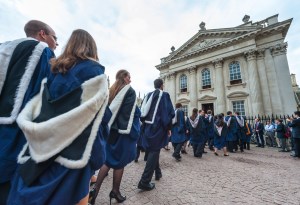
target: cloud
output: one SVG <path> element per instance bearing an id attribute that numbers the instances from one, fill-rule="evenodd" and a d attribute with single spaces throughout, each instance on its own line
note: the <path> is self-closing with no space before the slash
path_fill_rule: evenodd
<path id="1" fill-rule="evenodd" d="M 130 0 L 124 1 L 118 0 L 104 1 L 84 0 L 65 1 L 55 0 L 48 2 L 41 0 L 16 0 L 8 1 L 0 0 L 0 42 L 24 36 L 23 27 L 26 22 L 31 19 L 38 19 L 44 21 L 54 28 L 59 39 L 60 45 L 55 53 L 59 55 L 73 30 L 79 28 L 85 29 L 93 36 L 97 43 L 101 63 L 106 67 L 106 72 L 110 77 L 112 83 L 118 69 L 127 69 L 132 75 L 132 86 L 142 95 L 153 89 L 153 80 L 160 75 L 154 66 L 160 63 L 160 58 L 165 57 L 169 54 L 171 46 L 178 48 L 198 32 L 200 22 L 204 20 L 207 29 L 212 29 L 237 26 L 242 24 L 242 19 L 245 14 L 250 15 L 252 21 L 256 21 L 264 19 L 278 13 L 280 21 L 295 17 L 286 39 L 290 43 L 287 54 L 291 72 L 295 73 L 300 81 L 299 64 L 297 60 L 299 53 L 299 43 L 297 39 L 300 29 L 298 21 L 300 15 L 297 9 L 300 5 L 297 1 L 265 0 L 266 1 L 252 0 L 241 1 L 237 0 L 200 0 L 179 1 L 167 0 Z"/>

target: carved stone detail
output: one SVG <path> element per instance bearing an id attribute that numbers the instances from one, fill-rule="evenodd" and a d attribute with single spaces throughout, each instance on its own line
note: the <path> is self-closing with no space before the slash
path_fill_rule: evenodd
<path id="1" fill-rule="evenodd" d="M 212 61 L 213 65 L 214 63 L 215 68 L 220 67 L 224 66 L 223 65 L 223 58 L 217 58 L 217 59 Z"/>
<path id="2" fill-rule="evenodd" d="M 256 60 L 257 50 L 253 49 L 250 50 L 246 52 L 244 52 L 245 58 L 246 56 L 247 61 L 254 60 Z"/>
<path id="3" fill-rule="evenodd" d="M 197 66 L 192 66 L 188 68 L 188 71 L 190 75 L 191 75 L 195 74 L 197 70 Z"/>
<path id="4" fill-rule="evenodd" d="M 273 56 L 278 55 L 282 55 L 287 53 L 287 47 L 288 45 L 286 41 L 285 43 L 281 43 L 271 47 L 270 48 L 271 53 Z"/>
<path id="5" fill-rule="evenodd" d="M 265 55 L 265 50 L 267 49 L 263 48 L 260 48 L 262 49 L 258 49 L 257 52 L 257 59 L 263 59 Z"/>
<path id="6" fill-rule="evenodd" d="M 206 30 L 205 26 L 205 22 L 202 21 L 199 26 L 201 30 Z"/>

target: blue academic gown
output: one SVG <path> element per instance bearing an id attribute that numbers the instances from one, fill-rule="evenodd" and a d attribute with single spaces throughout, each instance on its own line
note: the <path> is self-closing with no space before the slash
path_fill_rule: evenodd
<path id="1" fill-rule="evenodd" d="M 226 140 L 228 129 L 226 124 L 224 122 L 224 125 L 221 132 L 221 134 L 220 136 L 216 128 L 214 128 L 214 147 L 220 150 L 221 149 L 225 147 L 226 147 Z"/>
<path id="2" fill-rule="evenodd" d="M 236 141 L 237 139 L 237 122 L 235 118 L 235 116 L 231 116 L 231 120 L 229 125 L 228 128 L 227 136 L 226 141 Z M 225 118 L 225 122 L 227 122 L 229 120 L 230 116 L 226 116 Z"/>
<path id="3" fill-rule="evenodd" d="M 189 117 L 187 120 L 187 129 L 189 130 L 190 136 L 190 143 L 193 145 L 203 145 L 205 141 L 206 132 L 206 128 L 205 123 L 203 119 L 204 118 L 199 117 L 199 120 L 197 125 L 194 129 L 192 126 L 189 120 Z"/>
<path id="4" fill-rule="evenodd" d="M 56 162 L 53 162 L 49 168 L 38 179 L 33 186 L 26 186 L 18 173 L 14 178 L 13 183 L 8 200 L 8 204 L 17 205 L 33 205 L 40 204 L 45 205 L 70 204 L 76 204 L 89 193 L 89 182 L 92 176 L 103 164 L 105 160 L 105 141 L 104 139 L 108 133 L 108 126 L 107 124 L 111 116 L 110 110 L 106 108 L 106 110 L 93 145 L 91 155 L 88 163 L 84 168 L 78 169 L 70 169 L 63 166 Z M 80 86 L 85 81 L 99 75 L 104 74 L 104 67 L 94 61 L 88 60 L 84 60 L 77 63 L 78 64 L 65 74 L 51 74 L 47 81 L 50 93 L 53 98 L 57 98 Z"/>
<path id="5" fill-rule="evenodd" d="M 208 139 L 214 139 L 214 117 L 210 115 L 209 115 L 207 119 L 207 135 Z M 209 118 L 211 119 L 209 122 Z"/>
<path id="6" fill-rule="evenodd" d="M 169 95 L 167 92 L 163 92 L 161 99 L 157 108 L 156 117 L 155 115 L 153 124 L 149 124 L 144 122 L 144 125 L 142 137 L 142 143 L 145 150 L 150 151 L 158 151 L 162 148 L 166 146 L 168 143 L 168 130 L 170 130 L 171 129 L 172 119 L 175 115 L 172 103 Z M 142 122 L 146 120 L 152 120 L 152 117 L 154 113 L 157 101 L 157 99 L 154 99 L 151 104 L 151 107 L 145 119 L 141 119 Z M 154 92 L 158 92 L 160 91 L 156 90 L 147 95 L 147 97 L 151 97 L 149 96 Z"/>
<path id="7" fill-rule="evenodd" d="M 236 123 L 237 125 L 237 139 L 239 139 L 242 143 L 246 142 L 246 139 L 245 128 L 246 130 L 245 126 L 245 122 L 244 120 L 244 125 L 242 128 L 237 121 Z M 238 117 L 241 121 L 242 119 L 242 117 L 240 116 L 235 116 Z"/>
<path id="8" fill-rule="evenodd" d="M 178 109 L 177 112 L 177 121 L 172 127 L 171 142 L 174 143 L 183 143 L 186 139 L 186 129 L 184 115 L 184 111 L 180 109 Z"/>
<path id="9" fill-rule="evenodd" d="M 0 124 L 0 141 L 1 145 L 0 150 L 0 184 L 11 180 L 12 179 L 17 167 L 17 157 L 26 142 L 26 140 L 23 133 L 20 129 L 16 122 L 10 124 Z M 40 57 L 40 59 L 33 74 L 27 90 L 25 94 L 21 108 L 22 109 L 32 97 L 39 93 L 40 89 L 41 81 L 50 74 L 50 65 L 48 62 L 54 55 L 53 51 L 49 48 L 45 48 Z"/>
<path id="10" fill-rule="evenodd" d="M 123 168 L 128 164 L 134 160 L 136 156 L 136 146 L 137 142 L 140 137 L 140 123 L 139 119 L 141 114 L 140 110 L 137 106 L 135 110 L 132 127 L 130 133 L 128 134 L 118 134 L 118 139 L 115 144 L 106 144 L 106 155 L 107 157 L 105 163 L 108 167 L 115 169 L 119 169 Z"/>

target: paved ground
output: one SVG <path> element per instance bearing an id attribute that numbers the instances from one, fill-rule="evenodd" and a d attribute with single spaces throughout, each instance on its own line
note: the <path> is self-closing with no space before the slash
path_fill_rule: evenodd
<path id="1" fill-rule="evenodd" d="M 168 204 L 172 205 L 181 204 L 251 204 L 255 205 L 282 204 L 300 204 L 300 159 L 295 159 L 289 156 L 289 153 L 278 152 L 276 148 L 257 148 L 252 146 L 250 151 L 247 150 L 243 153 L 236 153 L 226 157 L 219 151 L 220 156 L 216 156 L 211 152 L 204 155 L 202 159 L 192 157 L 192 149 L 188 147 L 188 154 L 183 156 L 182 162 L 177 162 L 171 157 L 172 151 L 161 150 L 161 166 L 163 177 L 160 181 L 156 182 L 156 189 L 148 192 L 141 191 L 137 189 L 137 185 L 144 168 L 145 163 L 142 159 L 144 155 L 142 154 L 138 163 L 133 162 L 126 167 L 121 185 L 121 193 L 127 196 L 127 200 L 122 204 L 135 205 L 140 205 L 144 204 L 151 205 Z M 97 200 L 97 205 L 104 204 L 109 204 L 109 198 L 108 196 L 112 186 L 112 170 L 104 181 Z M 114 204 L 118 202 L 112 200 Z"/>

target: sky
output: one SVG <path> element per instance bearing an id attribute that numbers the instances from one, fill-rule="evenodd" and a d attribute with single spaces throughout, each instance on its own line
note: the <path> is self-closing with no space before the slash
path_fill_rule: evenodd
<path id="1" fill-rule="evenodd" d="M 55 30 L 59 45 L 55 52 L 56 56 L 60 55 L 73 30 L 81 28 L 89 32 L 96 41 L 101 64 L 106 67 L 106 73 L 109 77 L 112 85 L 114 81 L 116 72 L 121 69 L 127 69 L 131 74 L 132 86 L 142 97 L 146 93 L 153 90 L 153 80 L 159 77 L 159 71 L 154 67 L 160 63 L 160 59 L 169 55 L 172 45 L 177 49 L 199 31 L 199 25 L 202 21 L 206 23 L 206 29 L 229 28 L 243 24 L 242 19 L 246 13 L 254 23 L 279 13 L 279 21 L 294 18 L 285 40 L 288 44 L 287 54 L 290 72 L 296 74 L 298 84 L 300 84 L 300 43 L 299 39 L 300 27 L 300 1 L 296 0 L 191 0 L 84 0 L 53 0 L 49 1 L 39 0 L 0 0 L 0 42 L 3 42 L 25 37 L 23 29 L 26 22 L 33 19 L 41 20 L 49 25 Z"/>

